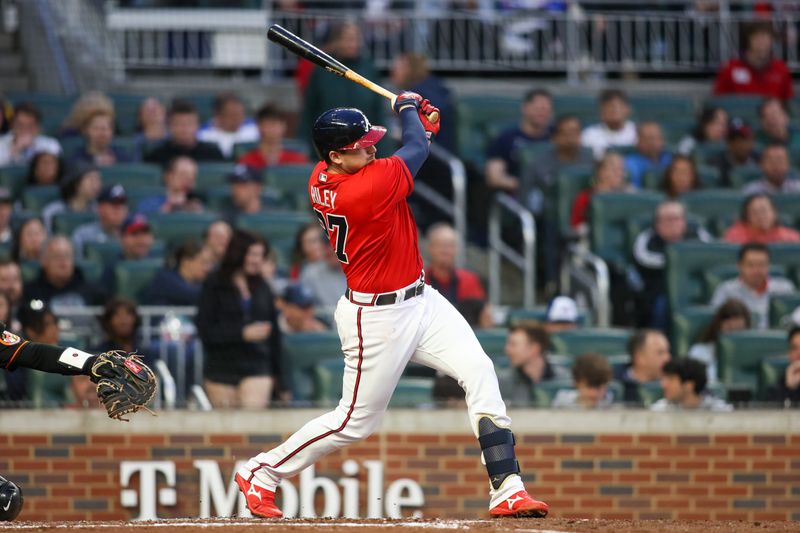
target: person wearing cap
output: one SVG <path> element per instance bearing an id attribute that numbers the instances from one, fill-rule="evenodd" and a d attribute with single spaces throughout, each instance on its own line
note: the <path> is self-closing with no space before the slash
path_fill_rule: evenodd
<path id="1" fill-rule="evenodd" d="M 741 118 L 735 117 L 730 120 L 727 136 L 726 150 L 708 159 L 708 165 L 717 167 L 720 172 L 720 185 L 726 187 L 732 186 L 731 175 L 733 168 L 744 166 L 758 166 L 758 158 L 755 149 L 755 137 L 752 128 Z"/>
<path id="2" fill-rule="evenodd" d="M 98 205 L 97 209 L 98 221 L 84 224 L 75 229 L 72 236 L 77 256 L 84 257 L 84 246 L 90 242 L 97 242 L 120 241 L 122 226 L 128 215 L 127 195 L 125 190 L 120 184 L 115 184 L 104 189 L 98 198 Z"/>
<path id="3" fill-rule="evenodd" d="M 466 269 L 456 268 L 455 263 L 458 244 L 457 234 L 449 224 L 443 222 L 432 225 L 427 232 L 427 242 L 428 262 L 425 268 L 425 281 L 437 290 L 454 305 L 466 299 L 475 299 L 486 300 L 486 294 L 479 277 L 474 273 Z"/>
<path id="4" fill-rule="evenodd" d="M 61 213 L 77 213 L 96 212 L 97 206 L 97 199 L 102 189 L 102 177 L 96 166 L 85 163 L 77 163 L 68 172 L 60 184 L 60 199 L 49 203 L 42 209 L 42 218 L 48 230 L 52 231 L 54 218 Z"/>
<path id="5" fill-rule="evenodd" d="M 191 212 L 202 212 L 205 208 L 202 201 L 195 191 L 198 171 L 197 163 L 191 158 L 184 156 L 180 156 L 171 160 L 163 170 L 163 180 L 165 188 L 165 192 L 144 198 L 138 203 L 137 212 L 149 215 L 156 213 Z"/>
<path id="6" fill-rule="evenodd" d="M 61 147 L 57 140 L 41 134 L 40 126 L 41 122 L 41 112 L 33 105 L 29 103 L 19 103 L 15 108 L 10 131 L 4 135 L 0 136 L 0 167 L 11 165 L 27 165 L 35 153 L 41 151 L 49 151 L 57 154 L 61 154 Z"/>
<path id="7" fill-rule="evenodd" d="M 171 160 L 179 156 L 189 157 L 196 161 L 224 161 L 224 156 L 216 144 L 198 140 L 197 135 L 199 128 L 199 114 L 193 105 L 188 102 L 179 100 L 173 102 L 168 112 L 168 126 L 170 137 L 159 144 L 145 155 L 144 160 L 164 166 Z"/>
<path id="8" fill-rule="evenodd" d="M 783 144 L 774 143 L 765 147 L 761 155 L 760 164 L 763 175 L 760 180 L 750 183 L 743 188 L 744 195 L 750 195 L 762 193 L 766 194 L 795 193 L 800 192 L 800 179 L 797 178 L 797 174 L 791 167 L 788 150 Z"/>
<path id="9" fill-rule="evenodd" d="M 287 334 L 294 333 L 324 331 L 328 329 L 324 323 L 315 317 L 314 298 L 313 293 L 301 284 L 292 284 L 287 286 L 278 302 L 278 308 L 281 312 L 278 318 L 278 324 L 282 332 Z"/>
<path id="10" fill-rule="evenodd" d="M 116 292 L 115 268 L 122 261 L 137 261 L 153 257 L 152 250 L 154 239 L 150 225 L 145 215 L 139 214 L 128 215 L 121 228 L 121 250 L 118 256 L 107 261 L 101 279 L 103 286 L 111 292 Z"/>
<path id="11" fill-rule="evenodd" d="M 233 223 L 242 214 L 249 214 L 258 213 L 262 211 L 264 207 L 261 195 L 263 190 L 263 182 L 264 180 L 262 172 L 254 168 L 243 165 L 237 165 L 232 173 L 227 176 L 227 180 L 230 185 L 230 195 L 232 207 L 227 213 L 227 219 Z"/>
<path id="12" fill-rule="evenodd" d="M 552 299 L 548 305 L 543 326 L 546 332 L 551 335 L 559 332 L 578 328 L 579 311 L 575 300 L 567 296 L 557 296 Z"/>
<path id="13" fill-rule="evenodd" d="M 162 268 L 142 293 L 142 303 L 146 305 L 161 305 L 196 306 L 199 301 L 202 285 L 212 268 L 213 264 L 209 251 L 198 242 L 194 241 L 188 241 L 179 246 L 175 252 L 174 260 Z"/>

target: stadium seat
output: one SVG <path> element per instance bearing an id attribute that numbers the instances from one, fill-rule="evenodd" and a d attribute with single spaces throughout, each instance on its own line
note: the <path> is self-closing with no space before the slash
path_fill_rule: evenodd
<path id="1" fill-rule="evenodd" d="M 201 213 L 182 213 L 158 214 L 150 217 L 150 221 L 155 237 L 165 242 L 168 249 L 171 250 L 188 240 L 201 240 L 203 232 L 213 222 L 219 218 L 216 214 L 207 212 Z"/>
<path id="2" fill-rule="evenodd" d="M 112 166 L 102 167 L 100 171 L 105 185 L 120 184 L 126 189 L 126 191 L 144 187 L 158 187 L 163 186 L 161 175 L 161 169 L 156 165 L 144 163 L 120 163 Z"/>
<path id="3" fill-rule="evenodd" d="M 756 166 L 740 166 L 733 168 L 729 175 L 731 182 L 731 186 L 736 189 L 741 189 L 750 182 L 759 180 L 763 174 L 760 168 Z"/>
<path id="4" fill-rule="evenodd" d="M 648 407 L 658 400 L 663 397 L 663 390 L 659 381 L 654 381 L 656 382 L 640 383 L 638 389 L 638 394 L 639 400 L 644 407 Z"/>
<path id="5" fill-rule="evenodd" d="M 787 348 L 786 332 L 778 330 L 759 331 L 747 330 L 722 334 L 718 342 L 717 355 L 720 381 L 729 389 L 734 388 L 745 388 L 756 394 L 758 388 L 759 376 L 762 364 L 767 358 L 785 353 Z"/>
<path id="6" fill-rule="evenodd" d="M 212 118 L 213 114 L 213 107 L 214 95 L 210 93 L 190 93 L 184 94 L 176 95 L 175 100 L 187 101 L 193 105 L 199 114 L 201 125 Z M 170 107 L 168 103 L 166 107 Z"/>
<path id="7" fill-rule="evenodd" d="M 32 103 L 41 113 L 42 118 L 41 125 L 42 133 L 46 135 L 57 136 L 61 133 L 62 126 L 71 109 L 71 108 L 77 97 L 56 94 L 24 92 L 19 93 L 10 93 L 9 98 L 15 105 L 24 102 Z"/>
<path id="8" fill-rule="evenodd" d="M 738 245 L 723 243 L 680 242 L 667 247 L 667 291 L 670 308 L 673 312 L 689 305 L 708 305 L 712 294 L 706 284 L 704 273 L 710 266 L 722 264 L 736 264 Z"/>
<path id="9" fill-rule="evenodd" d="M 286 204 L 292 205 L 294 209 L 307 209 L 309 202 L 308 183 L 314 165 L 282 165 L 268 168 L 266 174 L 266 180 L 267 186 L 280 195 Z"/>
<path id="10" fill-rule="evenodd" d="M 553 94 L 553 107 L 557 115 L 575 115 L 580 119 L 583 127 L 587 126 L 598 121 L 599 106 L 597 96 L 586 94 L 573 95 L 567 94 Z"/>
<path id="11" fill-rule="evenodd" d="M 459 99 L 457 106 L 457 132 L 459 153 L 462 157 L 480 165 L 483 164 L 487 147 L 490 140 L 486 126 L 491 123 L 512 121 L 520 117 L 520 102 L 518 98 L 483 96 L 466 96 Z"/>
<path id="12" fill-rule="evenodd" d="M 738 191 L 727 189 L 707 189 L 688 192 L 681 196 L 681 202 L 685 205 L 687 212 L 702 216 L 706 222 L 705 227 L 717 237 L 722 237 L 730 222 L 731 216 L 737 217 L 744 197 Z"/>
<path id="13" fill-rule="evenodd" d="M 70 395 L 69 392 L 71 378 L 60 374 L 49 373 L 36 370 L 30 370 L 28 374 L 27 395 L 34 407 L 38 409 L 47 408 L 59 408 L 63 406 Z"/>
<path id="14" fill-rule="evenodd" d="M 710 322 L 714 315 L 715 309 L 710 306 L 689 306 L 674 310 L 671 314 L 672 318 L 671 337 L 671 351 L 674 356 L 686 356 L 692 344 L 697 342 L 699 335 L 703 332 Z"/>
<path id="15" fill-rule="evenodd" d="M 97 221 L 97 215 L 92 212 L 63 212 L 55 215 L 52 220 L 53 232 L 55 234 L 71 236 L 74 230 L 79 226 L 86 223 Z"/>
<path id="16" fill-rule="evenodd" d="M 158 271 L 162 268 L 164 263 L 163 259 L 158 258 L 129 261 L 122 261 L 118 263 L 115 268 L 115 285 L 117 295 L 131 299 L 138 302 L 141 292 L 152 280 Z"/>
<path id="17" fill-rule="evenodd" d="M 84 245 L 86 260 L 102 265 L 106 266 L 120 259 L 122 252 L 122 247 L 120 241 L 107 241 L 103 242 L 91 242 Z M 165 253 L 165 243 L 159 240 L 155 240 L 151 249 L 150 258 L 157 258 L 163 262 Z"/>
<path id="18" fill-rule="evenodd" d="M 236 142 L 233 147 L 233 160 L 237 161 L 246 153 L 252 150 L 258 146 L 258 142 Z"/>
<path id="19" fill-rule="evenodd" d="M 60 199 L 60 191 L 58 185 L 45 185 L 25 188 L 22 194 L 22 203 L 25 209 L 37 213 L 41 213 L 42 208 L 51 202 Z"/>
<path id="20" fill-rule="evenodd" d="M 772 198 L 778 212 L 783 217 L 788 217 L 790 220 L 790 224 L 796 229 L 800 230 L 800 193 L 782 193 L 777 195 L 773 195 Z"/>
<path id="21" fill-rule="evenodd" d="M 314 220 L 310 213 L 289 211 L 281 212 L 275 212 L 241 215 L 238 220 L 239 227 L 256 232 L 265 238 L 278 253 L 279 266 L 288 266 L 289 258 L 293 247 L 296 234 L 302 226 Z"/>
<path id="22" fill-rule="evenodd" d="M 547 306 L 538 306 L 533 308 L 523 308 L 513 309 L 509 311 L 506 321 L 508 325 L 515 325 L 521 323 L 542 323 L 546 320 Z M 592 325 L 591 309 L 579 309 L 578 320 L 578 324 L 583 327 Z"/>
<path id="23" fill-rule="evenodd" d="M 572 233 L 571 220 L 572 209 L 575 198 L 581 190 L 588 188 L 590 186 L 593 169 L 591 165 L 574 165 L 567 168 L 561 169 L 555 186 L 556 204 L 556 215 L 558 222 L 558 227 L 562 235 L 568 235 Z"/>
<path id="24" fill-rule="evenodd" d="M 100 282 L 104 269 L 102 264 L 91 260 L 81 259 L 77 259 L 75 263 L 82 273 L 86 281 L 90 283 L 96 283 Z"/>
<path id="25" fill-rule="evenodd" d="M 563 389 L 570 390 L 575 389 L 572 380 L 546 380 L 535 384 L 533 388 L 533 406 L 537 408 L 547 408 L 551 406 L 553 400 L 558 392 Z"/>
<path id="26" fill-rule="evenodd" d="M 324 361 L 336 359 L 339 365 L 343 365 L 340 339 L 335 331 L 325 331 L 327 332 L 289 334 L 283 336 L 283 346 L 281 359 L 283 368 L 289 372 L 290 386 L 292 390 L 294 399 L 300 401 L 310 401 L 315 399 L 315 367 Z M 324 390 L 328 394 L 333 394 L 335 379 L 331 378 L 329 381 L 330 385 Z M 337 392 L 341 392 L 341 384 Z"/>
<path id="27" fill-rule="evenodd" d="M 800 308 L 800 291 L 799 293 L 776 295 L 770 295 L 770 307 L 769 311 L 770 325 L 773 328 L 784 328 L 791 323 L 791 315 L 796 309 Z"/>
<path id="28" fill-rule="evenodd" d="M 389 407 L 400 408 L 417 408 L 421 406 L 429 405 L 433 405 L 433 395 L 434 379 L 430 378 L 421 378 L 401 377 L 394 391 L 389 403 Z"/>
<path id="29" fill-rule="evenodd" d="M 618 328 L 582 328 L 555 333 L 551 338 L 551 353 L 569 356 L 573 358 L 586 353 L 597 353 L 605 355 L 618 355 L 627 353 L 627 344 L 631 334 L 630 330 Z"/>
<path id="30" fill-rule="evenodd" d="M 771 265 L 779 265 L 783 267 L 786 276 L 795 283 L 796 286 L 800 288 L 800 244 L 796 243 L 775 243 L 769 245 L 770 256 L 771 260 Z"/>
<path id="31" fill-rule="evenodd" d="M 505 349 L 505 345 L 508 331 L 505 329 L 496 328 L 498 329 L 480 329 L 475 331 L 476 336 L 486 354 L 495 361 L 506 361 Z"/>
<path id="32" fill-rule="evenodd" d="M 621 265 L 627 264 L 631 256 L 633 243 L 631 238 L 632 230 L 630 226 L 631 222 L 638 214 L 653 214 L 658 204 L 664 199 L 664 195 L 653 192 L 643 191 L 636 193 L 605 193 L 593 195 L 590 204 L 590 235 L 591 249 L 599 256 L 607 261 Z"/>
<path id="33" fill-rule="evenodd" d="M 707 142 L 703 143 L 699 143 L 695 148 L 693 155 L 696 165 L 699 167 L 703 165 L 707 165 L 718 156 L 726 151 L 727 147 L 724 142 Z"/>
<path id="34" fill-rule="evenodd" d="M 774 391 L 779 385 L 780 381 L 784 379 L 786 370 L 789 364 L 789 358 L 785 355 L 767 357 L 761 364 L 759 379 L 760 399 L 769 399 L 770 391 Z"/>
<path id="35" fill-rule="evenodd" d="M 138 116 L 139 108 L 146 97 L 141 95 L 122 93 L 110 93 L 108 95 L 114 103 L 116 128 L 117 132 L 122 135 L 131 135 L 136 133 L 138 124 Z"/>
<path id="36" fill-rule="evenodd" d="M 40 263 L 37 261 L 20 261 L 20 267 L 23 283 L 26 283 L 35 279 L 39 276 L 40 270 Z"/>
<path id="37" fill-rule="evenodd" d="M 128 199 L 128 205 L 131 211 L 134 212 L 138 211 L 142 202 L 146 199 L 156 196 L 164 195 L 165 189 L 163 185 L 157 186 L 138 186 L 130 189 L 126 188 L 126 192 Z"/>
<path id="38" fill-rule="evenodd" d="M 62 149 L 62 156 L 65 161 L 69 161 L 85 146 L 85 141 L 83 137 L 79 135 L 71 135 L 58 139 Z"/>
<path id="39" fill-rule="evenodd" d="M 228 185 L 226 177 L 234 172 L 235 163 L 213 162 L 200 162 L 198 165 L 198 170 L 196 188 L 200 191 L 204 191 L 216 187 Z"/>
<path id="40" fill-rule="evenodd" d="M 711 105 L 721 107 L 726 110 L 731 118 L 736 117 L 745 119 L 751 126 L 755 126 L 758 122 L 758 107 L 763 99 L 763 96 L 751 95 L 725 95 L 713 97 L 706 101 L 706 105 Z"/>
<path id="41" fill-rule="evenodd" d="M 7 188 L 15 198 L 18 197 L 24 186 L 28 172 L 28 166 L 6 166 L 4 167 L 0 167 L 0 186 Z"/>
<path id="42" fill-rule="evenodd" d="M 694 100 L 689 96 L 679 96 L 672 94 L 648 94 L 646 95 L 633 95 L 629 96 L 629 102 L 633 112 L 632 114 L 636 121 L 640 122 L 644 120 L 654 120 L 659 122 L 676 117 L 693 117 L 695 113 L 694 108 Z"/>
<path id="43" fill-rule="evenodd" d="M 234 210 L 234 206 L 232 201 L 230 187 L 228 186 L 218 186 L 204 190 L 204 194 L 207 208 L 220 213 L 224 213 L 230 210 Z M 268 188 L 263 190 L 261 195 L 262 205 L 268 210 L 276 209 L 279 210 L 285 210 L 292 209 L 294 206 L 286 201 L 277 191 Z"/>

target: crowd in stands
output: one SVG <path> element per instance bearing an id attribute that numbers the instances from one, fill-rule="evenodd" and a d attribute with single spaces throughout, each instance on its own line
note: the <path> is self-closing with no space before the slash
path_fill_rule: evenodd
<path id="1" fill-rule="evenodd" d="M 204 389 L 214 407 L 264 408 L 274 401 L 295 399 L 291 367 L 284 353 L 297 334 L 323 334 L 335 329 L 330 311 L 348 288 L 337 258 L 316 221 L 308 215 L 305 181 L 313 158 L 307 136 L 314 117 L 327 108 L 351 104 L 364 110 L 376 124 L 390 117 L 384 99 L 301 61 L 297 80 L 304 102 L 295 139 L 283 110 L 266 103 L 251 115 L 243 100 L 229 91 L 215 95 L 207 118 L 190 99 L 140 98 L 134 132 L 123 137 L 114 98 L 96 91 L 76 99 L 60 127 L 47 129 L 41 109 L 23 98 L 14 100 L 13 115 L 0 121 L 0 319 L 32 340 L 58 343 L 58 321 L 68 316 L 72 325 L 92 320 L 69 314 L 69 307 L 103 306 L 98 324 L 105 337 L 84 339 L 86 349 L 149 352 L 153 339 L 142 339 L 140 306 L 195 306 L 194 330 L 202 345 Z M 800 141 L 789 110 L 793 95 L 785 67 L 770 57 L 771 34 L 759 26 L 749 34 L 744 55 L 721 68 L 714 93 L 758 94 L 753 124 L 712 99 L 702 108 L 693 127 L 667 137 L 665 124 L 654 118 L 641 119 L 625 91 L 610 88 L 598 94 L 595 124 L 572 112 L 562 112 L 550 92 L 536 87 L 524 96 L 512 126 L 487 130 L 484 155 L 460 153 L 477 170 L 482 183 L 469 185 L 511 195 L 534 214 L 550 261 L 557 260 L 569 244 L 592 248 L 599 201 L 619 194 L 634 199 L 658 190 L 658 201 L 640 222 L 632 214 L 619 258 L 608 259 L 614 285 L 613 306 L 628 313 L 613 325 L 626 328 L 624 348 L 564 353 L 559 346 L 577 332 L 597 332 L 572 298 L 558 294 L 552 269 L 544 271 L 548 310 L 532 319 L 517 320 L 490 306 L 480 275 L 456 265 L 458 238 L 450 224 L 437 222 L 425 226 L 425 280 L 453 303 L 475 330 L 489 332 L 508 327 L 501 350 L 492 352 L 503 397 L 510 403 L 605 409 L 616 404 L 648 405 L 655 410 L 695 409 L 728 410 L 719 345 L 728 334 L 774 328 L 771 299 L 797 293 L 798 267 L 771 264 L 774 243 L 800 243 L 800 215 L 780 198 L 800 198 L 795 153 Z M 735 244 L 739 256 L 706 281 L 706 323 L 676 352 L 676 311 L 670 298 L 670 249 L 687 242 Z M 422 92 L 444 111 L 455 109 L 447 85 L 430 73 L 421 55 L 409 54 L 399 57 L 389 76 L 398 86 Z M 800 400 L 800 329 L 789 332 L 787 356 L 776 363 L 782 376 L 752 398 L 780 402 Z M 361 52 L 359 26 L 347 23 L 331 27 L 324 49 L 370 79 L 378 76 Z M 735 195 L 736 209 L 712 220 L 686 202 L 693 194 L 716 191 Z M 0 375 L 0 401 L 31 398 L 24 371 Z M 430 375 L 435 400 L 460 401 L 464 392 L 451 378 Z M 90 383 L 75 378 L 70 391 L 76 405 L 94 406 Z M 442 132 L 442 145 L 460 152 L 455 119 Z M 298 168 L 294 184 L 271 181 L 285 168 Z M 289 231 L 275 229 L 291 219 Z M 286 214 L 286 220 L 263 218 Z"/>

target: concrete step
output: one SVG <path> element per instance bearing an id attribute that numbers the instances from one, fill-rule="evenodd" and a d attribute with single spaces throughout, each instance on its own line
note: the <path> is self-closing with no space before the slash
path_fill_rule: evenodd
<path id="1" fill-rule="evenodd" d="M 0 53 L 0 75 L 8 74 L 12 74 L 16 72 L 20 72 L 23 68 L 23 59 L 20 53 Z"/>
<path id="2" fill-rule="evenodd" d="M 20 74 L 14 75 L 0 75 L 0 92 L 5 93 L 20 92 L 29 90 L 30 86 L 27 76 Z"/>

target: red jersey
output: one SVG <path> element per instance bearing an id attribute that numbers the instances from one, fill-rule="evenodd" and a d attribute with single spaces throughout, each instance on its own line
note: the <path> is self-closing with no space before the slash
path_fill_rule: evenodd
<path id="1" fill-rule="evenodd" d="M 257 147 L 241 156 L 237 163 L 261 170 L 271 165 L 270 164 Z M 290 150 L 284 149 L 279 153 L 278 160 L 272 164 L 278 165 L 297 164 L 308 163 L 308 158 L 302 153 Z"/>
<path id="2" fill-rule="evenodd" d="M 715 95 L 736 94 L 745 94 L 760 95 L 786 100 L 793 97 L 793 91 L 791 74 L 783 61 L 776 59 L 771 60 L 763 69 L 758 70 L 740 59 L 732 59 L 722 67 L 717 76 L 714 91 Z"/>
<path id="3" fill-rule="evenodd" d="M 349 287 L 356 292 L 379 293 L 394 291 L 409 285 L 420 276 L 423 266 L 419 249 L 416 222 L 406 200 L 413 190 L 413 178 L 404 161 L 396 156 L 375 160 L 354 174 L 335 174 L 326 172 L 326 162 L 319 162 L 311 173 L 308 188 L 312 206 L 322 226 L 328 233 L 330 243 L 342 265 Z"/>

